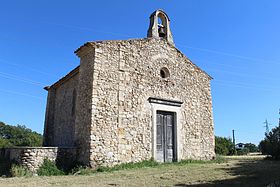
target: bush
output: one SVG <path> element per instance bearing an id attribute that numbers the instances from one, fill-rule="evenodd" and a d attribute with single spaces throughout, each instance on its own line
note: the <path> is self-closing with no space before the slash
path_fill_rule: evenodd
<path id="1" fill-rule="evenodd" d="M 4 148 L 11 147 L 13 146 L 11 142 L 10 144 L 10 141 L 6 139 L 0 137 L 0 148 Z"/>
<path id="2" fill-rule="evenodd" d="M 259 150 L 257 146 L 255 144 L 251 143 L 246 143 L 244 147 L 249 150 L 247 151 L 251 153 L 252 152 L 258 152 Z"/>
<path id="3" fill-rule="evenodd" d="M 269 150 L 272 148 L 270 148 L 271 146 L 268 140 L 265 139 L 260 142 L 258 148 L 259 146 L 259 150 L 263 153 L 261 154 L 268 155 L 269 154 Z"/>
<path id="4" fill-rule="evenodd" d="M 10 172 L 12 177 L 21 177 L 25 176 L 29 177 L 27 176 L 31 176 L 33 175 L 31 171 L 30 171 L 26 168 L 25 167 L 13 164 L 11 167 Z"/>
<path id="5" fill-rule="evenodd" d="M 215 136 L 215 153 L 219 155 L 230 155 L 234 154 L 234 145 L 231 140 L 230 138 L 221 137 L 217 136 Z"/>
<path id="6" fill-rule="evenodd" d="M 239 155 L 247 155 L 249 153 L 249 149 L 245 147 L 245 148 L 239 150 L 238 149 L 236 154 Z"/>
<path id="7" fill-rule="evenodd" d="M 213 160 L 211 160 L 211 162 L 218 163 L 218 164 L 223 163 L 225 163 L 229 161 L 224 157 L 220 155 L 217 155 L 215 159 Z"/>
<path id="8" fill-rule="evenodd" d="M 57 168 L 56 164 L 54 163 L 56 162 L 50 161 L 50 160 L 46 158 L 43 163 L 39 168 L 37 171 L 37 174 L 40 176 L 51 176 L 64 175 L 64 172 Z"/>
<path id="9" fill-rule="evenodd" d="M 0 122 L 0 148 L 18 146 L 32 146 L 30 147 L 40 146 L 42 145 L 42 141 L 43 139 L 42 135 L 28 128 L 23 125 L 19 125 L 15 126 L 8 125 L 2 122 Z"/>
<path id="10" fill-rule="evenodd" d="M 268 134 L 267 133 L 265 139 L 260 142 L 259 147 L 263 154 L 267 154 L 272 156 L 272 158 L 276 159 L 280 159 L 280 127 L 275 127 L 277 128 L 273 128 Z"/>

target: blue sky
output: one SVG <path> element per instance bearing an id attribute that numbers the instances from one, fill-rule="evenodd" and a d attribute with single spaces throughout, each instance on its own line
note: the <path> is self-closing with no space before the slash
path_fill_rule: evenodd
<path id="1" fill-rule="evenodd" d="M 80 60 L 74 55 L 73 51 L 87 41 L 138 38 L 145 38 L 148 27 L 150 14 L 157 9 L 164 9 L 171 19 L 171 28 L 176 46 L 196 64 L 212 76 L 212 91 L 215 131 L 216 135 L 230 137 L 233 129 L 236 129 L 236 141 L 257 143 L 263 138 L 265 130 L 263 122 L 267 119 L 271 124 L 270 129 L 278 124 L 278 114 L 280 97 L 279 93 L 280 45 L 280 2 L 275 0 L 266 1 L 244 0 L 227 1 L 221 0 L 152 1 L 106 1 L 60 1 L 48 0 L 43 1 L 19 0 L 1 1 L 0 13 L 0 121 L 13 125 L 22 124 L 42 134 L 43 129 L 47 92 L 43 90 L 44 86 L 50 85 L 78 65 Z"/>

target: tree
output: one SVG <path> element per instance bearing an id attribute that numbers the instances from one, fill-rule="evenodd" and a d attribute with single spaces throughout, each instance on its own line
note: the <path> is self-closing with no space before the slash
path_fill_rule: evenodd
<path id="1" fill-rule="evenodd" d="M 42 144 L 42 135 L 36 132 L 31 130 L 32 129 L 27 128 L 23 125 L 19 125 L 15 126 L 8 125 L 2 122 L 0 122 L 0 148 L 8 147 L 21 146 L 33 146 L 31 147 L 37 146 L 41 146 Z"/>
<path id="2" fill-rule="evenodd" d="M 263 154 L 267 154 L 272 156 L 272 157 L 276 159 L 280 159 L 280 127 L 275 127 L 277 128 L 273 128 L 269 133 L 266 133 L 265 138 L 265 139 L 260 142 L 259 147 Z"/>
<path id="3" fill-rule="evenodd" d="M 221 137 L 217 136 L 215 136 L 215 150 L 216 154 L 225 155 L 230 155 L 234 153 L 234 145 L 231 140 L 230 138 Z"/>
<path id="4" fill-rule="evenodd" d="M 255 144 L 251 143 L 246 143 L 244 147 L 249 150 L 247 151 L 249 152 L 258 152 L 258 148 Z"/>

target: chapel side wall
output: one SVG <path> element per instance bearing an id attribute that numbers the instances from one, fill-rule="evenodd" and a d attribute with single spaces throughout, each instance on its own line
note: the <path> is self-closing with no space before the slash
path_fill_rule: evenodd
<path id="1" fill-rule="evenodd" d="M 77 148 L 77 161 L 81 163 L 86 165 L 90 165 L 90 152 L 91 154 L 90 146 L 92 137 L 91 132 L 91 128 L 94 109 L 92 96 L 93 92 L 93 83 L 94 69 L 95 49 L 92 47 L 84 47 L 84 50 L 80 50 L 77 54 L 80 58 L 79 79 L 79 83 L 77 95 L 76 115 L 75 128 L 75 144 Z"/>
<path id="2" fill-rule="evenodd" d="M 214 149 L 214 142 L 211 95 L 210 92 L 210 77 L 199 69 L 181 54 L 176 48 L 172 47 L 164 40 L 148 39 L 141 40 L 115 41 L 107 41 L 98 43 L 99 52 L 96 56 L 95 69 L 98 73 L 94 74 L 94 83 L 93 98 L 94 103 L 93 120 L 91 129 L 91 165 L 97 164 L 114 165 L 123 162 L 133 162 L 150 159 L 152 156 L 152 141 L 153 137 L 152 132 L 151 106 L 147 99 L 150 97 L 156 97 L 174 100 L 178 100 L 183 102 L 180 112 L 181 134 L 179 138 L 181 146 L 180 154 L 182 159 L 210 159 L 215 156 Z M 159 73 L 161 67 L 166 67 L 170 70 L 171 76 L 169 79 L 162 79 Z"/>
<path id="3" fill-rule="evenodd" d="M 55 103 L 55 89 L 49 89 L 48 92 L 47 103 L 45 116 L 44 129 L 43 142 L 43 146 L 53 146 L 54 144 L 54 119 L 55 109 L 54 111 Z"/>
<path id="4" fill-rule="evenodd" d="M 44 146 L 67 146 L 71 147 L 74 146 L 75 119 L 75 107 L 77 99 L 74 98 L 77 91 L 77 87 L 79 83 L 79 74 L 77 73 L 66 81 L 55 87 L 51 87 L 49 90 L 48 102 L 45 128 L 44 137 Z"/>

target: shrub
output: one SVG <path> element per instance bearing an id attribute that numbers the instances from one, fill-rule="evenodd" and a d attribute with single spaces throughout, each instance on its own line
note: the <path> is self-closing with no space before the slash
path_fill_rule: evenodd
<path id="1" fill-rule="evenodd" d="M 39 168 L 37 171 L 37 174 L 40 176 L 51 176 L 64 175 L 64 172 L 57 168 L 56 164 L 55 163 L 55 162 L 48 160 L 50 159 L 45 158 L 43 163 Z"/>
<path id="2" fill-rule="evenodd" d="M 238 150 L 237 151 L 237 155 L 247 155 L 249 153 L 249 149 L 245 147 L 245 148 Z"/>
<path id="3" fill-rule="evenodd" d="M 217 136 L 215 136 L 215 153 L 219 155 L 230 155 L 234 154 L 234 145 L 231 140 L 230 138 L 221 137 Z"/>
<path id="4" fill-rule="evenodd" d="M 31 176 L 33 175 L 31 171 L 30 171 L 26 168 L 22 166 L 14 164 L 11 166 L 10 172 L 12 177 L 21 177 L 25 176 L 29 177 L 27 176 Z"/>
<path id="5" fill-rule="evenodd" d="M 13 146 L 11 142 L 10 144 L 10 141 L 6 139 L 0 137 L 0 148 L 4 148 L 11 147 Z"/>
<path id="6" fill-rule="evenodd" d="M 258 152 L 259 150 L 257 146 L 255 144 L 251 143 L 246 143 L 244 147 L 248 149 L 248 152 Z"/>
<path id="7" fill-rule="evenodd" d="M 266 155 L 269 154 L 269 150 L 271 146 L 268 140 L 265 139 L 260 142 L 258 148 L 259 146 L 259 150 L 263 153 L 262 154 Z"/>
<path id="8" fill-rule="evenodd" d="M 280 159 L 280 127 L 275 127 L 277 128 L 273 128 L 268 134 L 267 132 L 265 139 L 261 141 L 259 147 L 263 154 L 268 154 L 272 156 L 272 158 L 276 159 Z"/>
<path id="9" fill-rule="evenodd" d="M 224 156 L 218 155 L 217 155 L 215 159 L 210 161 L 210 162 L 219 163 L 217 164 L 224 163 L 228 162 L 228 161 Z"/>

